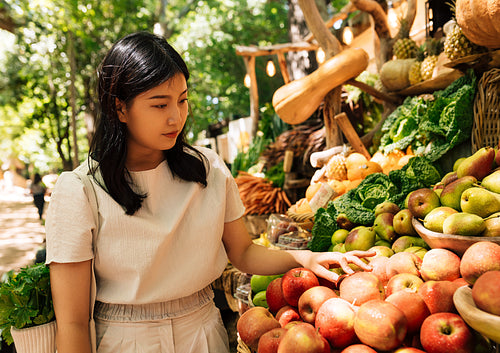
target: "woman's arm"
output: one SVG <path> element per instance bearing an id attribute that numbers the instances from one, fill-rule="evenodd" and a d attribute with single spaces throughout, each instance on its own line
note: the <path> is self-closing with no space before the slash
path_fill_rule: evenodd
<path id="1" fill-rule="evenodd" d="M 89 315 L 91 272 L 91 260 L 75 263 L 50 263 L 50 272 L 51 288 L 54 307 L 57 324 L 57 330 L 56 341 L 58 353 L 91 353 L 89 330 Z"/>
<path id="2" fill-rule="evenodd" d="M 237 268 L 243 272 L 254 274 L 267 275 L 284 273 L 290 269 L 296 267 L 304 267 L 310 269 L 317 275 L 334 282 L 338 280 L 339 275 L 327 269 L 333 264 L 340 265 L 346 273 L 351 273 L 355 272 L 348 266 L 348 263 L 353 263 L 366 270 L 370 270 L 372 268 L 365 263 L 359 257 L 374 256 L 376 252 L 354 251 L 343 254 L 338 252 L 314 252 L 307 250 L 274 250 L 253 243 L 241 218 L 232 222 L 225 223 L 223 237 L 223 242 L 230 261 Z"/>

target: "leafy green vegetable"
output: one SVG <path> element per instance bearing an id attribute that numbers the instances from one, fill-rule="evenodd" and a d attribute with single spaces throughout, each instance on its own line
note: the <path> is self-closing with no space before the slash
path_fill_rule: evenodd
<path id="1" fill-rule="evenodd" d="M 439 171 L 428 158 L 414 155 L 402 169 L 393 171 L 386 175 L 382 173 L 369 174 L 357 187 L 352 189 L 328 204 L 327 208 L 321 208 L 316 212 L 314 224 L 312 231 L 312 238 L 308 246 L 311 251 L 326 251 L 331 243 L 331 236 L 338 227 L 336 221 L 339 214 L 344 213 L 351 222 L 361 225 L 371 226 L 375 219 L 374 210 L 377 205 L 385 201 L 391 201 L 402 207 L 405 198 L 408 193 L 419 188 L 428 187 L 435 184 L 441 180 Z"/>
<path id="2" fill-rule="evenodd" d="M 416 154 L 426 156 L 429 160 L 434 162 L 440 158 L 452 148 L 468 139 L 471 132 L 473 121 L 473 105 L 476 88 L 476 77 L 471 69 L 467 74 L 456 80 L 444 90 L 435 92 L 432 99 L 425 99 L 421 97 L 407 97 L 403 103 L 392 113 L 388 116 L 381 129 L 382 135 L 379 150 L 386 154 L 396 149 L 404 150 L 410 145 Z"/>
<path id="3" fill-rule="evenodd" d="M 13 341 L 10 332 L 11 325 L 19 329 L 48 323 L 54 319 L 54 313 L 51 294 L 49 268 L 42 263 L 24 267 L 17 273 L 11 271 L 6 274 L 7 280 L 0 284 L 0 329 L 2 332 L 2 336 L 6 343 L 10 345 Z"/>

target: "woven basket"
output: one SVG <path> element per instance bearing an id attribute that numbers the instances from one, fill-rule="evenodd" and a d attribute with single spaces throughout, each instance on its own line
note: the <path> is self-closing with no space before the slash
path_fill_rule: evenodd
<path id="1" fill-rule="evenodd" d="M 316 215 L 312 212 L 304 213 L 297 213 L 296 210 L 296 205 L 292 205 L 288 210 L 287 212 L 287 216 L 294 221 L 302 228 L 307 230 L 311 230 L 314 224 L 314 215 Z"/>
<path id="2" fill-rule="evenodd" d="M 237 338 L 238 345 L 237 348 L 237 352 L 240 353 L 253 353 L 251 349 L 241 340 L 239 336 Z"/>
<path id="3" fill-rule="evenodd" d="M 493 68 L 483 74 L 478 83 L 476 96 L 474 103 L 474 120 L 471 138 L 472 148 L 472 154 L 483 147 L 489 146 L 493 147 L 498 145 L 500 138 L 500 68 Z"/>

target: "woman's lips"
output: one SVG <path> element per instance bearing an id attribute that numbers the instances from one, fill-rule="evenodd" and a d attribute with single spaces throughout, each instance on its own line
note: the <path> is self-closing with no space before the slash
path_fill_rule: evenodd
<path id="1" fill-rule="evenodd" d="M 173 132 L 164 134 L 163 135 L 170 138 L 176 138 L 178 134 L 178 132 Z"/>

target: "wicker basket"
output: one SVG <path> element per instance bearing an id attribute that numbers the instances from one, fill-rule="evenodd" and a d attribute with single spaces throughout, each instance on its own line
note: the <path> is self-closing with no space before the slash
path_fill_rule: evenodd
<path id="1" fill-rule="evenodd" d="M 238 345 L 237 348 L 237 352 L 240 353 L 253 353 L 251 349 L 243 342 L 239 336 L 237 338 Z"/>
<path id="2" fill-rule="evenodd" d="M 498 145 L 500 138 L 500 68 L 493 68 L 483 74 L 478 83 L 476 96 L 474 103 L 474 120 L 471 140 L 473 153 L 483 147 L 489 146 L 493 147 Z"/>
<path id="3" fill-rule="evenodd" d="M 294 221 L 303 229 L 307 230 L 311 230 L 314 224 L 314 215 L 316 215 L 312 212 L 304 213 L 297 213 L 296 210 L 296 205 L 292 205 L 288 210 L 287 212 L 287 216 Z"/>

